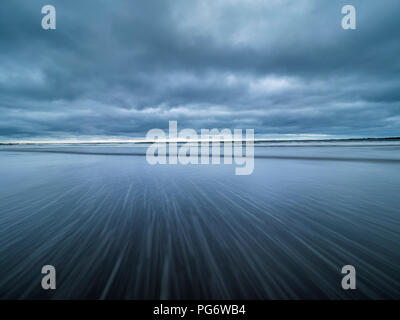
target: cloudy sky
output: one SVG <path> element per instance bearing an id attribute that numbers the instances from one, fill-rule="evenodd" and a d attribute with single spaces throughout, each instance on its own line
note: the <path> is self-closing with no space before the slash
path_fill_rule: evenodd
<path id="1" fill-rule="evenodd" d="M 178 120 L 178 128 L 254 128 L 258 136 L 273 137 L 283 135 L 382 136 L 400 136 L 400 1 L 396 0 L 331 0 L 148 0 L 144 1 L 110 0 L 13 0 L 0 3 L 0 141 L 16 139 L 49 139 L 122 137 L 142 137 L 151 128 L 168 128 L 168 120 Z M 57 11 L 57 30 L 46 31 L 41 28 L 41 7 L 48 4 L 54 5 Z M 357 8 L 357 30 L 343 30 L 341 26 L 341 7 L 351 3 Z"/>

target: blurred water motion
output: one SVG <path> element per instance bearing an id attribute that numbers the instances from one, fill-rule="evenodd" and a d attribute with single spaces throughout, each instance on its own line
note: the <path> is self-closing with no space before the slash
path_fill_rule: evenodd
<path id="1" fill-rule="evenodd" d="M 0 146 L 0 298 L 5 299 L 301 299 L 327 299 L 400 298 L 400 144 L 364 144 L 348 145 L 305 145 L 257 146 L 254 174 L 247 176 L 235 176 L 232 165 L 186 166 L 178 165 L 150 166 L 144 157 L 146 146 L 116 145 Z M 57 272 L 57 288 L 54 292 L 41 290 L 41 267 L 46 264 L 55 265 Z M 341 289 L 341 267 L 347 264 L 354 265 L 357 271 L 357 291 Z"/>

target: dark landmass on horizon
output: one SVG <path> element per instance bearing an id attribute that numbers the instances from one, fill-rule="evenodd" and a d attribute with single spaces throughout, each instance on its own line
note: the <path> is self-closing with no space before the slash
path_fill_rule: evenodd
<path id="1" fill-rule="evenodd" d="M 347 142 L 380 141 L 400 141 L 400 137 L 388 137 L 380 138 L 374 137 L 376 138 L 346 138 L 342 139 L 338 138 L 330 139 L 285 139 L 279 140 L 259 139 L 255 139 L 255 144 L 260 143 L 283 143 L 300 142 L 304 143 L 323 142 Z M 132 142 L 128 141 L 126 142 L 122 141 L 114 142 L 113 141 L 109 142 L 103 141 L 105 142 L 64 142 L 58 141 L 56 142 L 25 142 L 17 143 L 19 142 L 7 143 L 1 143 L 0 141 L 0 146 L 25 145 L 30 145 L 53 144 L 77 144 L 75 145 L 84 144 L 86 145 L 91 144 L 95 145 L 106 144 L 144 144 L 153 143 L 157 141 L 142 141 Z M 176 141 L 179 143 L 185 143 L 190 141 Z M 191 141 L 193 143 L 202 141 Z M 230 141 L 219 141 L 222 143 Z M 168 141 L 164 143 L 171 143 Z"/>

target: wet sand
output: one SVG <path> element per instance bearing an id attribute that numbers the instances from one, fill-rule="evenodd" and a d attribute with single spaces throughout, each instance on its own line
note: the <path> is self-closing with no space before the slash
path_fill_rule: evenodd
<path id="1" fill-rule="evenodd" d="M 400 145 L 331 146 L 257 146 L 254 174 L 248 176 L 235 176 L 233 165 L 204 166 L 149 166 L 143 155 L 143 148 L 127 146 L 1 146 L 0 154 L 0 298 L 33 299 L 328 299 L 400 298 Z M 41 267 L 46 264 L 55 265 L 57 272 L 57 289 L 52 292 L 41 290 Z M 354 265 L 357 271 L 357 291 L 344 291 L 341 287 L 341 267 L 347 264 Z"/>

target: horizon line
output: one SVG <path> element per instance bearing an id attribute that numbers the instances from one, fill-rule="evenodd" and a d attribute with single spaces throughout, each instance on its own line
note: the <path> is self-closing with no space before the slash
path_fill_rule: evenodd
<path id="1" fill-rule="evenodd" d="M 74 139 L 68 140 L 28 140 L 0 141 L 0 145 L 21 145 L 44 144 L 123 144 L 134 143 L 138 144 L 155 143 L 191 143 L 214 142 L 244 142 L 249 140 L 243 139 L 239 140 L 229 139 L 198 139 L 194 140 L 186 139 L 180 139 L 170 140 L 166 139 L 160 140 L 149 140 L 143 138 L 139 139 L 112 139 L 108 140 L 104 139 L 96 140 L 78 140 Z M 257 138 L 253 139 L 254 143 L 258 143 L 262 142 L 266 143 L 285 142 L 328 142 L 361 141 L 400 140 L 400 136 L 391 136 L 389 137 L 368 137 L 346 138 L 329 138 L 323 139 L 319 138 L 313 139 L 307 139 L 301 138 L 295 139 L 279 138 L 275 139 Z"/>

